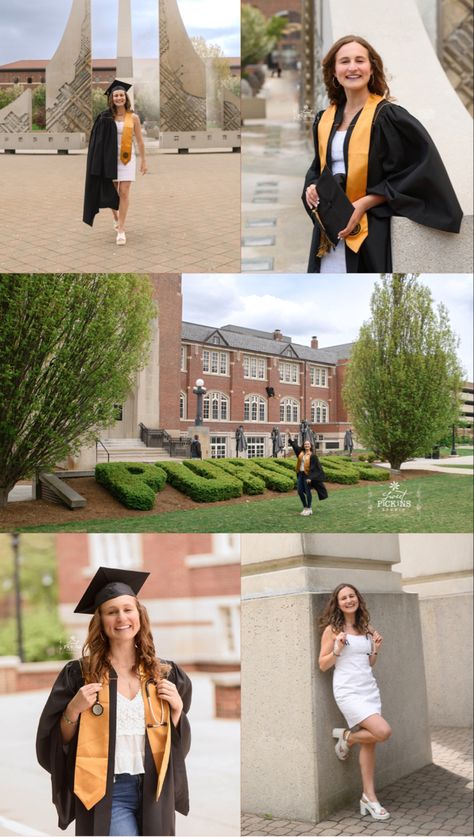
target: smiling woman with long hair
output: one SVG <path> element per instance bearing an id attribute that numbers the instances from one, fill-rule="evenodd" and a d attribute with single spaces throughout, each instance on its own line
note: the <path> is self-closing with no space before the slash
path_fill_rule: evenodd
<path id="1" fill-rule="evenodd" d="M 313 127 L 315 156 L 306 176 L 302 198 L 304 206 L 314 224 L 308 271 L 325 273 L 390 272 L 392 268 L 390 230 L 390 217 L 399 215 L 425 226 L 453 233 L 459 232 L 462 212 L 440 156 L 425 128 L 403 108 L 392 102 L 381 56 L 364 38 L 348 34 L 333 45 L 323 60 L 323 76 L 330 107 L 316 115 Z M 318 182 L 323 172 L 329 181 L 334 177 L 336 192 L 341 187 L 347 198 L 349 220 L 337 225 L 337 241 L 332 241 L 325 232 L 318 190 Z"/>
<path id="2" fill-rule="evenodd" d="M 371 626 L 369 614 L 363 596 L 352 584 L 339 584 L 332 593 L 320 621 L 322 633 L 319 661 L 319 667 L 324 673 L 334 666 L 333 693 L 337 706 L 346 719 L 347 727 L 333 729 L 333 737 L 338 738 L 334 749 L 339 760 L 347 760 L 354 745 L 359 744 L 359 761 L 363 790 L 360 802 L 361 815 L 368 813 L 376 820 L 387 820 L 390 815 L 380 804 L 376 795 L 374 783 L 375 761 L 375 747 L 379 743 L 387 740 L 391 734 L 390 726 L 382 716 L 380 693 L 372 670 L 383 641 L 379 633 Z"/>
<path id="3" fill-rule="evenodd" d="M 175 663 L 159 659 L 156 655 L 146 608 L 136 599 L 148 573 L 100 567 L 74 612 L 93 613 L 81 659 L 69 662 L 58 676 L 40 719 L 37 738 L 37 753 L 40 764 L 51 774 L 54 803 L 57 809 L 60 828 L 64 829 L 75 819 L 77 835 L 175 835 L 175 810 L 187 815 L 189 808 L 185 761 L 190 745 L 190 729 L 187 717 L 191 699 L 190 679 Z"/>

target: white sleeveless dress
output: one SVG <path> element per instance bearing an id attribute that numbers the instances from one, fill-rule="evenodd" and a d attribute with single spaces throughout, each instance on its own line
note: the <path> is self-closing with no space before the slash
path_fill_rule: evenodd
<path id="1" fill-rule="evenodd" d="M 346 719 L 348 728 L 352 728 L 368 717 L 373 714 L 381 714 L 381 702 L 379 690 L 369 661 L 372 645 L 370 637 L 363 635 L 347 635 L 347 642 L 336 661 L 333 679 L 333 693 L 338 707 Z"/>
<path id="2" fill-rule="evenodd" d="M 322 258 L 320 268 L 321 273 L 344 274 L 347 272 L 345 256 L 345 244 L 342 240 L 337 244 L 336 248 Z M 331 170 L 333 175 L 340 174 L 345 174 L 345 165 L 343 149 L 345 139 L 347 131 L 337 131 L 334 135 L 331 150 L 332 163 Z"/>
<path id="3" fill-rule="evenodd" d="M 120 157 L 120 151 L 124 122 L 116 120 L 117 132 L 117 140 L 118 146 L 117 153 L 118 157 L 117 162 L 117 181 L 135 181 L 136 171 L 136 157 L 134 147 L 134 141 L 132 138 L 132 152 L 130 161 L 126 165 L 121 162 Z"/>

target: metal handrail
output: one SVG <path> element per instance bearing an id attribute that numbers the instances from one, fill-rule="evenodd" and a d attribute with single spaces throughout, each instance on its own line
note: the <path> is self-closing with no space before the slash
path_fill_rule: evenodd
<path id="1" fill-rule="evenodd" d="M 98 456 L 98 452 L 97 448 L 99 443 L 102 446 L 105 451 L 107 455 L 107 462 L 110 462 L 110 452 L 101 439 L 97 438 L 96 439 L 96 461 L 97 463 Z"/>

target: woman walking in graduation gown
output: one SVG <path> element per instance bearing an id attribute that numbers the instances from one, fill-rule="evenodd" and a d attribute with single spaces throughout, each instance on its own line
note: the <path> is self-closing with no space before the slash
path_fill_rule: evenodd
<path id="1" fill-rule="evenodd" d="M 425 128 L 403 108 L 391 102 L 381 57 L 365 39 L 350 34 L 338 40 L 330 49 L 323 61 L 323 76 L 330 104 L 326 110 L 318 113 L 313 126 L 315 157 L 306 175 L 302 198 L 306 210 L 314 224 L 307 272 L 341 273 L 372 272 L 390 272 L 392 268 L 390 229 L 390 216 L 403 216 L 422 225 L 453 233 L 459 232 L 462 216 L 462 211 L 440 156 Z M 319 204 L 317 181 L 326 166 L 338 178 L 354 208 L 353 216 L 339 232 L 337 245 L 334 250 L 323 234 L 314 216 Z"/>
<path id="2" fill-rule="evenodd" d="M 187 815 L 189 807 L 185 761 L 190 745 L 190 729 L 187 715 L 191 700 L 191 683 L 186 674 L 174 663 L 156 658 L 147 612 L 136 596 L 149 574 L 100 567 L 74 612 L 93 613 L 81 659 L 68 662 L 55 682 L 40 719 L 37 737 L 37 754 L 40 764 L 51 774 L 53 798 L 59 816 L 59 827 L 65 830 L 71 821 L 76 820 L 76 835 L 175 835 L 175 810 Z"/>
<path id="3" fill-rule="evenodd" d="M 108 109 L 99 114 L 92 129 L 88 151 L 85 189 L 83 221 L 92 227 L 95 216 L 100 208 L 111 208 L 113 215 L 113 226 L 116 232 L 116 245 L 126 245 L 125 223 L 129 206 L 131 185 L 136 176 L 136 159 L 134 145 L 136 141 L 140 158 L 140 172 L 145 175 L 147 171 L 145 149 L 139 116 L 132 111 L 130 99 L 127 92 L 132 85 L 116 79 L 105 92 L 108 98 Z"/>

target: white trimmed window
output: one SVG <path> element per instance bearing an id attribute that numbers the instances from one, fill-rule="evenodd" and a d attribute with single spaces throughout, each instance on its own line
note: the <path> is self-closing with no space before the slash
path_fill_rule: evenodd
<path id="1" fill-rule="evenodd" d="M 319 386 L 326 387 L 328 384 L 328 378 L 327 369 L 324 367 L 310 366 L 310 384 L 313 386 Z"/>
<path id="2" fill-rule="evenodd" d="M 279 373 L 280 381 L 286 383 L 297 384 L 299 381 L 299 366 L 297 363 L 281 362 L 279 365 Z"/>
<path id="3" fill-rule="evenodd" d="M 185 393 L 181 391 L 180 395 L 179 408 L 179 413 L 180 419 L 186 419 L 187 417 L 187 398 Z"/>
<path id="4" fill-rule="evenodd" d="M 329 423 L 329 408 L 328 403 L 324 401 L 315 400 L 311 402 L 311 422 L 319 424 L 320 423 Z"/>
<path id="5" fill-rule="evenodd" d="M 266 400 L 260 396 L 256 395 L 248 395 L 244 401 L 244 421 L 259 422 L 266 422 Z"/>
<path id="6" fill-rule="evenodd" d="M 243 355 L 243 373 L 245 378 L 260 380 L 266 380 L 266 360 L 267 359 L 252 355 Z"/>
<path id="7" fill-rule="evenodd" d="M 210 436 L 210 442 L 211 458 L 225 458 L 227 455 L 227 436 Z"/>
<path id="8" fill-rule="evenodd" d="M 138 534 L 109 534 L 100 533 L 87 535 L 88 541 L 89 565 L 83 573 L 88 576 L 94 574 L 100 566 L 122 569 L 142 569 L 141 536 Z"/>
<path id="9" fill-rule="evenodd" d="M 262 436 L 247 436 L 247 454 L 248 458 L 253 457 L 265 457 L 265 438 Z"/>
<path id="10" fill-rule="evenodd" d="M 298 400 L 290 398 L 285 398 L 280 401 L 280 421 L 288 423 L 299 423 L 299 404 Z"/>
<path id="11" fill-rule="evenodd" d="M 182 344 L 181 349 L 181 371 L 186 372 L 187 370 L 187 346 Z"/>
<path id="12" fill-rule="evenodd" d="M 219 375 L 228 375 L 228 352 L 204 350 L 203 349 L 202 362 L 203 373 Z"/>
<path id="13" fill-rule="evenodd" d="M 203 398 L 203 419 L 215 421 L 226 421 L 229 417 L 229 398 L 221 392 L 214 392 L 210 391 Z"/>

